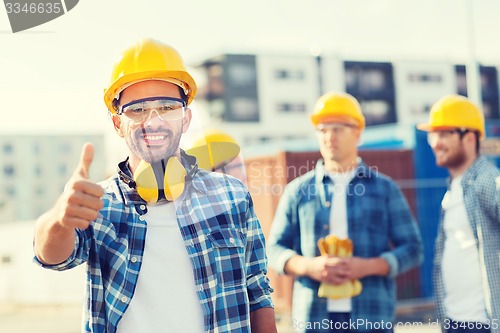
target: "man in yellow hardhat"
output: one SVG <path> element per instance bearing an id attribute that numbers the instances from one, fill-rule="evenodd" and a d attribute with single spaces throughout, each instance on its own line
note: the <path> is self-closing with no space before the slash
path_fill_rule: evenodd
<path id="1" fill-rule="evenodd" d="M 246 187 L 234 178 L 198 169 L 196 159 L 179 149 L 180 138 L 190 125 L 192 115 L 189 105 L 195 96 L 197 87 L 176 50 L 155 40 L 145 39 L 125 50 L 114 66 L 109 86 L 103 93 L 116 133 L 125 140 L 131 155 L 118 165 L 118 173 L 99 185 L 88 180 L 89 169 L 93 158 L 93 146 L 84 146 L 79 165 L 54 206 L 37 221 L 34 244 L 36 260 L 41 266 L 56 270 L 65 270 L 87 262 L 87 297 L 83 331 L 99 333 L 204 332 L 276 332 L 269 284 L 263 234 Z"/>
<path id="2" fill-rule="evenodd" d="M 435 248 L 434 285 L 438 317 L 441 321 L 444 332 L 500 332 L 500 174 L 499 170 L 480 155 L 480 142 L 485 136 L 484 114 L 465 97 L 457 95 L 448 95 L 440 99 L 432 106 L 428 122 L 417 126 L 428 133 L 428 141 L 435 155 L 437 165 L 446 168 L 449 172 L 451 181 L 442 202 L 441 218 Z"/>
<path id="3" fill-rule="evenodd" d="M 386 176 L 367 166 L 359 157 L 357 148 L 365 123 L 359 102 L 350 94 L 330 92 L 319 98 L 310 119 L 316 130 L 322 159 L 317 162 L 315 169 L 297 178 L 288 184 L 280 200 L 271 229 L 269 240 L 270 264 L 277 272 L 296 276 L 293 291 L 292 326 L 301 332 L 350 332 L 354 331 L 391 332 L 395 316 L 396 294 L 395 276 L 420 264 L 423 258 L 423 251 L 420 234 L 407 202 L 397 185 Z M 321 255 L 317 245 L 323 239 L 342 240 L 329 242 L 336 255 Z M 362 291 L 357 288 L 342 290 L 341 286 L 349 287 L 349 282 L 360 279 Z M 335 245 L 351 243 L 354 250 Z M 325 284 L 332 285 L 324 291 L 320 286 Z M 329 289 L 340 293 L 328 293 Z M 351 258 L 345 253 L 353 253 Z"/>
<path id="4" fill-rule="evenodd" d="M 218 172 L 232 176 L 240 180 L 245 184 L 247 183 L 244 161 L 241 155 L 241 150 L 235 138 L 226 132 L 216 128 L 206 128 L 195 134 L 189 146 L 186 150 L 187 153 L 196 157 L 198 162 L 198 166 L 206 170 Z"/>

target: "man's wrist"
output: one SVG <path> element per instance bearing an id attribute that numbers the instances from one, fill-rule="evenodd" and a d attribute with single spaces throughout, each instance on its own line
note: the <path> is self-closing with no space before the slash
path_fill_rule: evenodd
<path id="1" fill-rule="evenodd" d="M 297 255 L 296 255 L 292 257 L 285 263 L 284 272 L 287 274 L 298 276 L 308 276 L 309 274 L 310 269 L 309 268 L 311 261 L 310 259 L 303 256 Z"/>

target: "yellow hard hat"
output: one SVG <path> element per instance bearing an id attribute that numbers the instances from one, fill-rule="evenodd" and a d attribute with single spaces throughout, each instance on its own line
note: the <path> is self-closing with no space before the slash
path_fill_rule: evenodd
<path id="1" fill-rule="evenodd" d="M 315 127 L 320 123 L 334 121 L 340 121 L 355 122 L 356 126 L 362 129 L 365 127 L 365 119 L 362 113 L 361 108 L 357 100 L 349 94 L 345 93 L 329 92 L 320 97 L 315 104 L 314 111 L 310 116 L 311 121 Z"/>
<path id="2" fill-rule="evenodd" d="M 198 161 L 198 166 L 203 169 L 211 171 L 226 165 L 236 158 L 240 152 L 240 148 L 235 139 L 230 135 L 218 129 L 205 129 L 195 136 L 191 145 L 186 151 L 187 154 L 195 156 Z"/>
<path id="3" fill-rule="evenodd" d="M 429 116 L 429 122 L 417 125 L 418 129 L 425 131 L 442 130 L 454 128 L 464 128 L 478 131 L 482 140 L 485 136 L 484 116 L 477 106 L 470 102 L 466 97 L 458 95 L 447 95 L 438 100 L 431 108 Z"/>
<path id="4" fill-rule="evenodd" d="M 111 76 L 109 85 L 104 92 L 104 100 L 108 110 L 112 113 L 116 113 L 114 100 L 119 98 L 119 94 L 127 87 L 138 82 L 148 80 L 161 80 L 170 82 L 177 85 L 183 89 L 188 98 L 187 105 L 191 102 L 196 94 L 197 88 L 196 84 L 191 75 L 187 72 L 182 59 L 178 52 L 170 46 L 152 39 L 143 39 L 122 52 L 120 56 L 114 65 Z"/>

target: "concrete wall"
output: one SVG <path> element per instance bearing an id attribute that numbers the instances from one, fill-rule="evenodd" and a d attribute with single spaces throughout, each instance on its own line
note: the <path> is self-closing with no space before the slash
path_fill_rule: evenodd
<path id="1" fill-rule="evenodd" d="M 51 271 L 41 268 L 33 262 L 33 255 L 32 244 L 34 225 L 35 221 L 16 222 L 0 224 L 0 303 L 27 304 L 60 304 L 81 303 L 83 299 L 85 275 L 85 267 L 81 266 L 71 270 L 62 272 Z"/>

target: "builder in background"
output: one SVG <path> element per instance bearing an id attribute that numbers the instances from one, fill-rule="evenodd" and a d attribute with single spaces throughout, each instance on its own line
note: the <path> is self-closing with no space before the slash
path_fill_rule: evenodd
<path id="1" fill-rule="evenodd" d="M 479 154 L 481 141 L 485 136 L 484 116 L 482 112 L 464 96 L 450 95 L 442 98 L 434 104 L 431 110 L 428 123 L 419 125 L 418 128 L 428 132 L 428 141 L 435 155 L 437 165 L 446 168 L 449 172 L 451 181 L 442 202 L 441 218 L 436 243 L 434 266 L 434 284 L 438 316 L 441 321 L 443 332 L 500 332 L 500 171 Z"/>
<path id="2" fill-rule="evenodd" d="M 316 165 L 315 169 L 289 183 L 280 200 L 271 229 L 269 240 L 270 265 L 280 273 L 296 276 L 293 292 L 292 326 L 301 332 L 349 332 L 353 331 L 390 332 L 395 318 L 396 292 L 395 276 L 419 265 L 424 257 L 420 234 L 407 202 L 398 187 L 391 179 L 366 165 L 359 157 L 357 147 L 365 122 L 359 103 L 352 95 L 337 93 L 327 93 L 317 101 L 311 120 L 316 130 L 322 158 Z M 347 237 L 352 241 L 354 249 L 352 258 L 342 258 L 320 254 L 316 241 L 330 234 L 342 239 Z M 358 278 L 362 284 L 362 292 L 354 298 L 333 299 L 318 297 L 318 291 L 321 283 L 340 285 Z"/>

